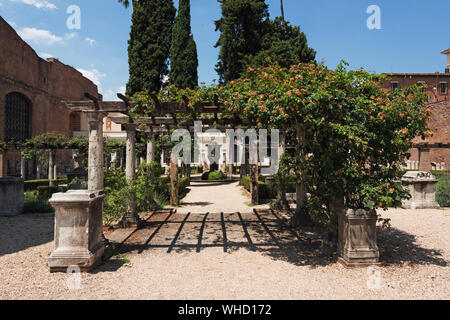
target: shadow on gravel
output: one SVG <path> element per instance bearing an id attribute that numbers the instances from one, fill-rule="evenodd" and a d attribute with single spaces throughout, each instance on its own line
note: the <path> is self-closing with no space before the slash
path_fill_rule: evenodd
<path id="1" fill-rule="evenodd" d="M 301 238 L 288 226 L 273 213 L 268 210 L 260 212 L 256 211 L 252 214 L 230 213 L 184 214 L 169 214 L 164 218 L 159 217 L 158 220 L 149 219 L 146 226 L 138 232 L 137 236 L 125 241 L 118 249 L 121 254 L 134 253 L 140 254 L 148 250 L 162 250 L 168 254 L 189 252 L 194 253 L 199 253 L 208 248 L 222 248 L 223 252 L 231 254 L 242 248 L 261 253 L 275 260 L 281 260 L 299 266 L 309 266 L 313 267 L 327 265 L 336 261 L 332 257 L 326 256 L 309 242 Z"/>
<path id="2" fill-rule="evenodd" d="M 23 214 L 18 216 L 6 217 L 0 217 L 0 256 L 19 252 L 29 248 L 52 242 L 54 238 L 54 214 Z"/>
<path id="3" fill-rule="evenodd" d="M 416 236 L 405 232 L 395 228 L 385 229 L 378 228 L 378 244 L 380 252 L 380 259 L 383 264 L 390 265 L 403 265 L 406 263 L 412 265 L 418 265 L 429 264 L 446 267 L 448 263 L 443 257 L 440 251 L 421 247 L 416 242 Z"/>

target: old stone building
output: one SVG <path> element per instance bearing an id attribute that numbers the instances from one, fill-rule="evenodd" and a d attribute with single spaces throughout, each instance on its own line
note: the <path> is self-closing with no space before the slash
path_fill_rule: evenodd
<path id="1" fill-rule="evenodd" d="M 424 140 L 418 137 L 414 141 L 415 144 L 421 144 L 426 143 L 435 145 L 444 144 L 450 144 L 450 101 L 449 97 L 450 69 L 450 48 L 440 53 L 447 56 L 447 62 L 444 73 L 437 72 L 435 73 L 398 73 L 390 74 L 390 79 L 383 84 L 383 88 L 387 90 L 395 90 L 396 88 L 415 85 L 422 85 L 428 94 L 429 100 L 429 107 L 432 112 L 429 121 L 429 126 L 433 131 L 433 136 Z M 429 152 L 431 168 L 439 170 L 450 170 L 450 149 L 446 148 L 431 148 Z M 413 164 L 411 168 L 414 169 L 414 162 L 416 167 L 419 160 L 419 150 L 416 148 L 410 150 L 411 156 L 409 161 Z"/>
<path id="2" fill-rule="evenodd" d="M 23 141 L 31 137 L 47 132 L 61 133 L 70 137 L 76 132 L 87 130 L 87 122 L 82 114 L 71 113 L 61 101 L 65 100 L 83 100 L 85 91 L 101 99 L 97 86 L 75 69 L 53 58 L 45 60 L 39 57 L 33 49 L 21 39 L 14 29 L 0 16 L 0 140 L 5 141 L 15 140 Z M 20 151 L 9 148 L 0 157 L 0 176 L 20 174 Z M 56 162 L 60 171 L 68 170 L 71 164 L 71 151 L 57 151 Z M 35 172 L 35 164 L 29 160 L 27 167 L 28 177 L 33 177 Z"/>

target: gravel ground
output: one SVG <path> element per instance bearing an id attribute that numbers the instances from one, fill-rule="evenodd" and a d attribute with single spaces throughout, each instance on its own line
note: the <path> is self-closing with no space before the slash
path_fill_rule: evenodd
<path id="1" fill-rule="evenodd" d="M 187 213 L 192 212 L 242 212 L 240 213 L 252 212 L 253 208 L 269 208 L 265 205 L 255 206 L 249 207 L 250 200 L 244 188 L 238 186 L 238 182 L 226 183 L 204 183 L 192 182 L 189 188 L 189 193 L 182 200 L 181 207 L 177 208 L 177 212 Z M 208 199 L 214 199 L 209 201 Z"/>
<path id="2" fill-rule="evenodd" d="M 53 215 L 24 215 L 16 217 L 0 217 L 0 299 L 255 299 L 450 299 L 450 210 L 406 210 L 396 209 L 380 213 L 387 218 L 391 218 L 392 230 L 379 232 L 379 243 L 384 265 L 371 277 L 368 269 L 346 269 L 334 260 L 322 255 L 302 241 L 274 216 L 265 211 L 257 215 L 252 213 L 216 214 L 157 213 L 150 217 L 145 228 L 137 231 L 122 230 L 122 234 L 133 233 L 121 248 L 121 254 L 114 257 L 90 273 L 81 274 L 80 290 L 70 290 L 67 285 L 70 275 L 63 273 L 50 274 L 46 265 L 47 256 L 53 250 Z M 235 198 L 241 190 L 234 188 Z"/>

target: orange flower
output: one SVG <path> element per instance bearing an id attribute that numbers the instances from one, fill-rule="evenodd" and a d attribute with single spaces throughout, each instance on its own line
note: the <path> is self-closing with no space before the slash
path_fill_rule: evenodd
<path id="1" fill-rule="evenodd" d="M 406 128 L 401 130 L 397 133 L 400 135 L 404 136 L 408 133 L 408 129 Z"/>

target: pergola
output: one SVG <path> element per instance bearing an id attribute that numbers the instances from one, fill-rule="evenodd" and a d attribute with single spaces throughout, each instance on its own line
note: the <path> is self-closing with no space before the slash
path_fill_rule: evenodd
<path id="1" fill-rule="evenodd" d="M 154 133 L 168 132 L 172 128 L 183 128 L 193 132 L 195 121 L 201 120 L 203 125 L 212 126 L 223 129 L 231 128 L 231 125 L 247 128 L 252 125 L 252 120 L 242 117 L 239 113 L 226 110 L 224 104 L 219 102 L 216 95 L 213 102 L 204 102 L 196 103 L 193 107 L 189 107 L 189 100 L 183 96 L 184 102 L 160 102 L 155 95 L 151 95 L 154 104 L 154 108 L 150 115 L 133 119 L 128 111 L 136 106 L 136 102 L 131 101 L 122 94 L 117 95 L 123 101 L 101 101 L 87 93 L 85 95 L 88 100 L 64 102 L 70 111 L 82 112 L 86 114 L 89 122 L 89 153 L 88 190 L 103 190 L 103 181 L 104 177 L 103 170 L 103 119 L 110 113 L 119 113 L 123 115 L 110 117 L 111 121 L 122 125 L 126 132 L 126 179 L 133 182 L 136 178 L 136 143 L 136 130 L 143 130 L 147 135 L 147 161 L 154 161 L 155 151 Z M 135 202 L 132 198 L 127 204 L 127 211 L 122 222 L 123 226 L 132 226 L 140 224 Z M 258 165 L 251 165 L 250 172 L 252 203 L 258 203 Z M 177 175 L 177 167 L 171 156 L 170 176 L 171 180 L 171 202 L 175 205 L 178 201 L 175 186 L 175 182 Z"/>

